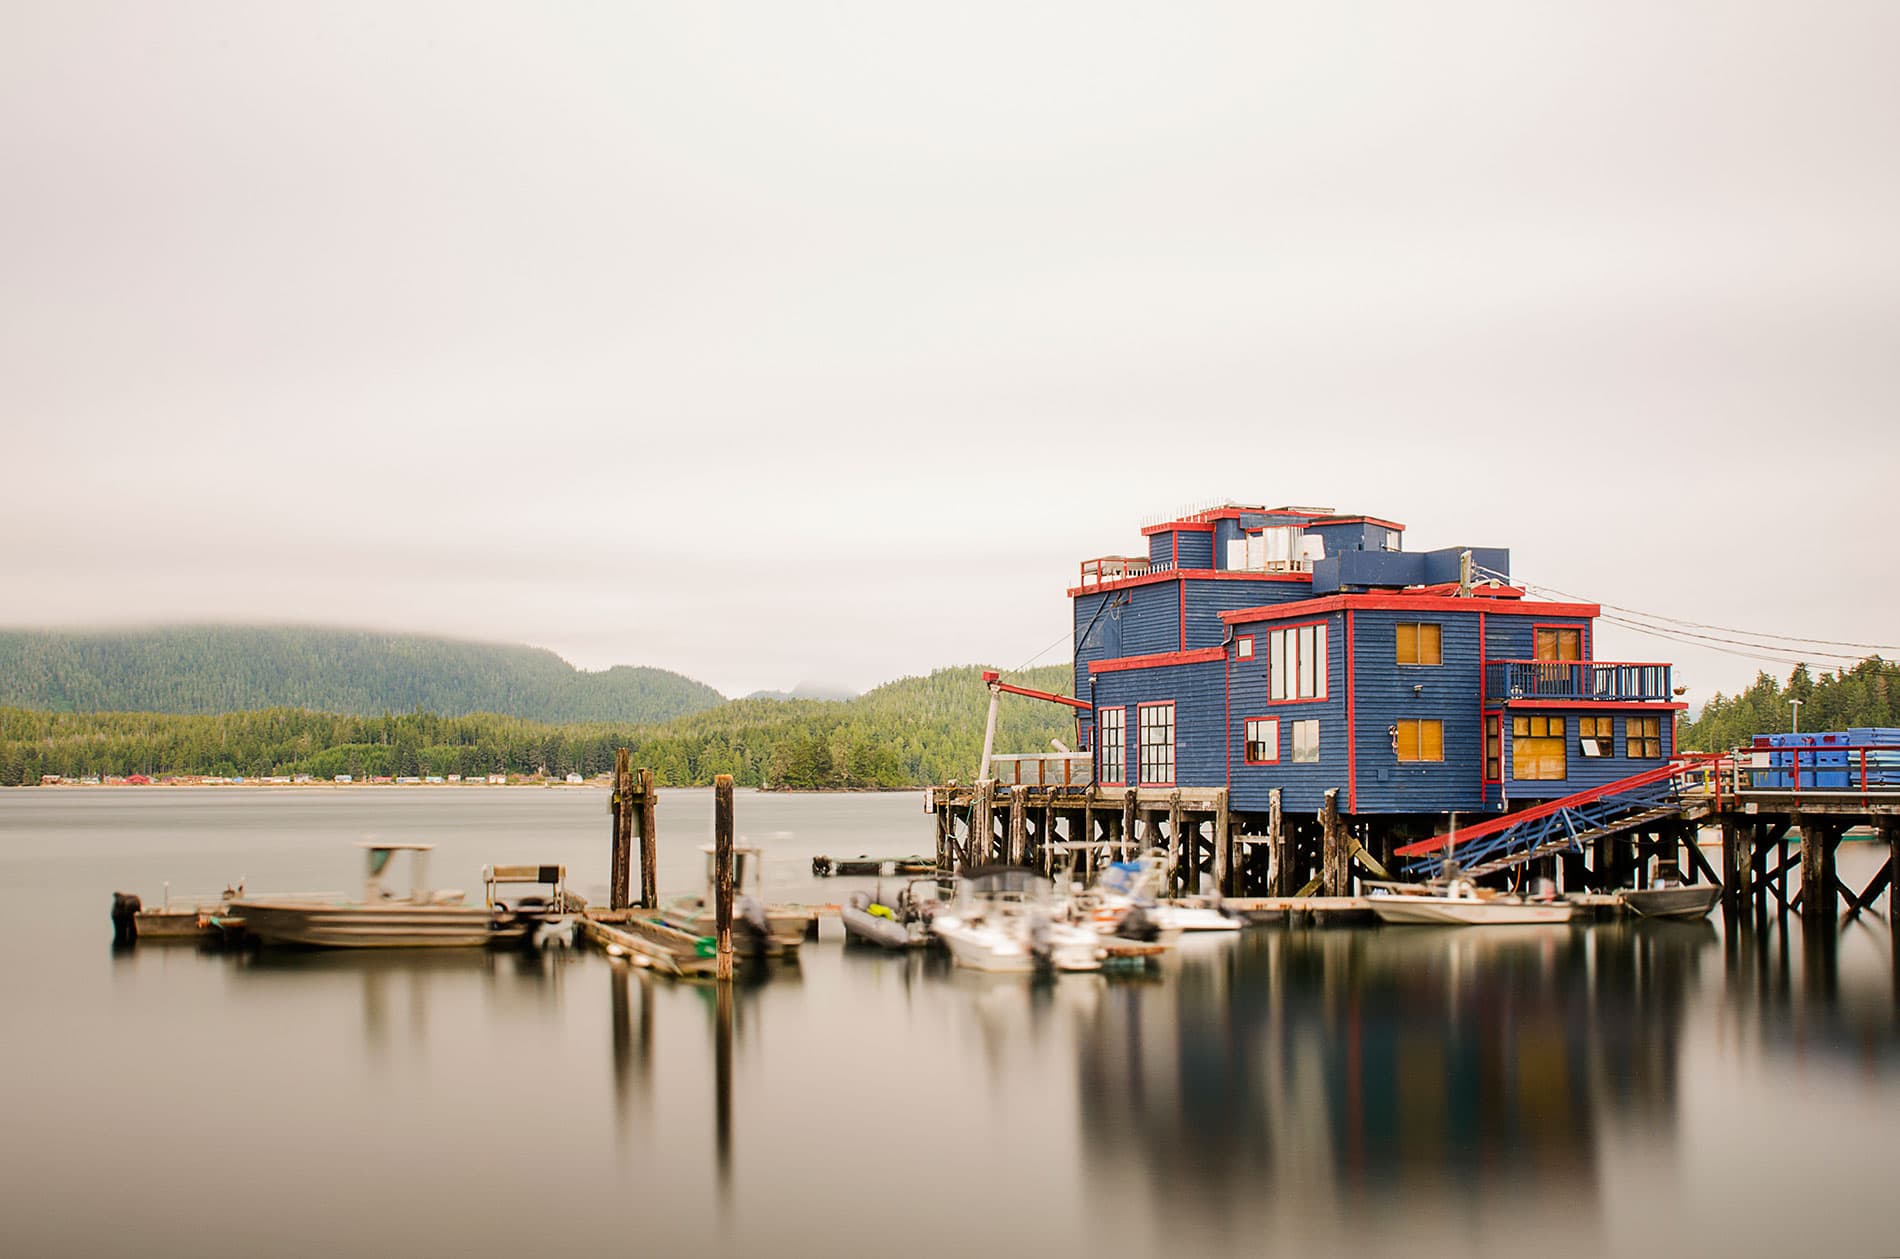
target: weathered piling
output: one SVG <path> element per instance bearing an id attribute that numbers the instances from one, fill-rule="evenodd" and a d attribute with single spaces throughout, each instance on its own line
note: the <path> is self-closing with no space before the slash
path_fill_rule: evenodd
<path id="1" fill-rule="evenodd" d="M 625 909 L 630 905 L 633 816 L 633 776 L 628 748 L 616 749 L 610 812 L 612 816 L 609 909 Z"/>
<path id="2" fill-rule="evenodd" d="M 641 848 L 641 906 L 650 909 L 658 907 L 657 879 L 657 845 L 656 796 L 653 771 L 647 767 L 637 770 L 636 826 Z"/>
<path id="3" fill-rule="evenodd" d="M 716 939 L 716 979 L 724 981 L 733 978 L 733 924 L 734 874 L 733 866 L 734 824 L 733 780 L 730 775 L 721 774 L 715 777 L 715 855 L 714 884 Z"/>

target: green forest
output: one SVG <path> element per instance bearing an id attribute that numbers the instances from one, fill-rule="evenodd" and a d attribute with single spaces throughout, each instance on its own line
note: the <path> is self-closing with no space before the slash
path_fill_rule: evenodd
<path id="1" fill-rule="evenodd" d="M 989 696 L 976 666 L 898 680 L 850 701 L 745 699 L 658 723 L 546 723 L 492 713 L 446 716 L 425 712 L 363 716 L 285 707 L 204 715 L 137 712 L 77 713 L 0 707 L 0 784 L 37 784 L 43 775 L 195 774 L 256 777 L 308 773 L 319 778 L 507 773 L 594 774 L 611 770 L 616 747 L 629 747 L 636 765 L 652 768 L 663 786 L 705 785 L 727 772 L 741 785 L 796 789 L 895 789 L 975 775 Z M 1068 708 L 1020 697 L 1002 698 L 996 746 L 999 751 L 1049 751 L 1052 737 L 1073 743 L 1074 723 Z M 1018 673 L 1013 680 L 1035 689 L 1063 690 L 1072 675 L 1067 665 Z"/>
<path id="2" fill-rule="evenodd" d="M 1795 709 L 1790 701 L 1800 701 L 1799 724 L 1804 731 L 1843 730 L 1859 727 L 1900 727 L 1900 665 L 1871 656 L 1857 665 L 1815 678 L 1804 664 L 1794 669 L 1785 685 L 1764 671 L 1748 689 L 1732 696 L 1716 693 L 1692 722 L 1684 723 L 1677 742 L 1683 751 L 1719 751 L 1746 745 L 1754 734 L 1788 732 L 1793 728 Z"/>
<path id="3" fill-rule="evenodd" d="M 725 697 L 709 686 L 664 669 L 619 667 L 596 673 L 579 671 L 550 651 L 530 647 L 358 630 L 294 627 L 192 626 L 106 632 L 0 630 L 0 706 L 67 712 L 221 714 L 283 707 L 361 716 L 416 711 L 449 715 L 494 713 L 546 723 L 655 723 L 719 706 Z"/>

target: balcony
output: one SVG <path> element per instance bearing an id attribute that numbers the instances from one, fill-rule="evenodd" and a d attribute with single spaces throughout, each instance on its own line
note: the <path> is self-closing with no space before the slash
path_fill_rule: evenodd
<path id="1" fill-rule="evenodd" d="M 1591 661 L 1495 660 L 1484 662 L 1484 698 L 1495 702 L 1521 699 L 1630 702 L 1635 701 L 1666 701 L 1672 698 L 1669 664 Z"/>
<path id="2" fill-rule="evenodd" d="M 1081 567 L 1080 586 L 1087 587 L 1146 575 L 1152 572 L 1171 570 L 1172 565 L 1168 561 L 1154 562 L 1145 557 L 1108 556 L 1083 561 Z"/>
<path id="3" fill-rule="evenodd" d="M 990 764 L 990 776 L 1001 786 L 1085 786 L 1092 782 L 1092 754 L 1083 753 L 993 754 Z"/>

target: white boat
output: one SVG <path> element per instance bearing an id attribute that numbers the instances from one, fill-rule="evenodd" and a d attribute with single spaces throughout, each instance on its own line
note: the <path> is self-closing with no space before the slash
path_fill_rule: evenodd
<path id="1" fill-rule="evenodd" d="M 1382 922 L 1405 925 L 1455 925 L 1560 924 L 1569 922 L 1574 908 L 1562 900 L 1534 900 L 1485 892 L 1464 878 L 1451 879 L 1442 893 L 1396 892 L 1376 889 L 1368 899 L 1375 914 Z"/>
<path id="2" fill-rule="evenodd" d="M 1167 870 L 1168 858 L 1157 850 L 1135 860 L 1112 862 L 1101 871 L 1096 886 L 1082 897 L 1098 931 L 1130 938 L 1170 940 L 1186 931 L 1239 931 L 1244 923 L 1226 913 L 1215 899 L 1196 897 L 1185 903 L 1160 901 L 1157 897 Z"/>
<path id="3" fill-rule="evenodd" d="M 1031 869 L 1016 867 L 981 867 L 966 872 L 960 881 L 958 897 L 952 905 L 938 911 L 930 921 L 931 933 L 944 942 L 957 965 L 986 972 L 1028 972 L 1044 965 L 1059 971 L 1098 971 L 1107 953 L 1098 931 L 1069 921 L 1063 907 L 1053 901 L 1050 881 Z"/>
<path id="4" fill-rule="evenodd" d="M 807 910 L 767 906 L 758 890 L 763 854 L 757 846 L 741 845 L 733 848 L 733 949 L 737 956 L 796 957 L 811 918 Z M 718 928 L 714 898 L 716 849 L 710 844 L 700 848 L 707 856 L 707 892 L 701 896 L 676 899 L 665 906 L 667 920 L 700 936 L 714 936 Z"/>
<path id="5" fill-rule="evenodd" d="M 247 897 L 231 901 L 230 912 L 243 920 L 246 932 L 266 944 L 343 948 L 470 948 L 521 940 L 545 915 L 534 910 L 517 910 L 492 901 L 493 879 L 489 904 L 465 904 L 463 892 L 429 889 L 425 878 L 429 844 L 364 843 L 368 865 L 362 901 L 338 902 L 297 895 Z M 406 896 L 393 893 L 385 882 L 397 854 L 408 855 L 412 884 Z M 565 895 L 556 887 L 557 902 Z"/>

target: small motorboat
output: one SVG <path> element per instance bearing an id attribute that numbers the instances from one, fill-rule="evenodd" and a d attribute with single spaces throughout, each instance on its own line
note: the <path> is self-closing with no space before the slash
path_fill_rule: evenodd
<path id="1" fill-rule="evenodd" d="M 758 888 L 763 856 L 758 846 L 742 845 L 733 848 L 733 950 L 737 956 L 795 957 L 805 938 L 810 915 L 806 910 L 767 906 Z M 715 936 L 717 929 L 715 904 L 716 850 L 710 843 L 700 849 L 707 854 L 707 890 L 702 896 L 677 899 L 666 905 L 666 920 L 700 937 Z"/>
<path id="2" fill-rule="evenodd" d="M 1480 888 L 1467 879 L 1455 876 L 1442 885 L 1442 890 L 1397 891 L 1390 885 L 1374 889 L 1368 901 L 1380 921 L 1398 925 L 1456 925 L 1460 926 L 1558 924 L 1570 922 L 1574 906 L 1552 895 L 1530 898 L 1496 893 Z"/>
<path id="3" fill-rule="evenodd" d="M 1058 971 L 1098 971 L 1107 953 L 1098 930 L 1070 922 L 1066 906 L 1055 902 L 1051 881 L 1030 868 L 995 866 L 970 869 L 961 877 L 956 902 L 938 911 L 930 921 L 931 934 L 945 943 L 957 965 L 986 972 L 1023 973 L 1045 966 Z"/>
<path id="4" fill-rule="evenodd" d="M 1722 888 L 1717 884 L 1690 885 L 1682 882 L 1679 868 L 1672 863 L 1665 862 L 1658 865 L 1654 884 L 1646 889 L 1628 889 L 1619 893 L 1623 904 L 1637 916 L 1648 919 L 1698 920 L 1707 916 L 1720 898 Z"/>
<path id="5" fill-rule="evenodd" d="M 930 920 L 939 906 L 936 898 L 920 896 L 919 886 L 936 883 L 933 879 L 915 879 L 893 899 L 884 898 L 881 886 L 876 892 L 857 891 L 850 894 L 840 909 L 840 918 L 849 940 L 859 940 L 885 948 L 900 949 L 925 945 L 930 939 Z"/>

